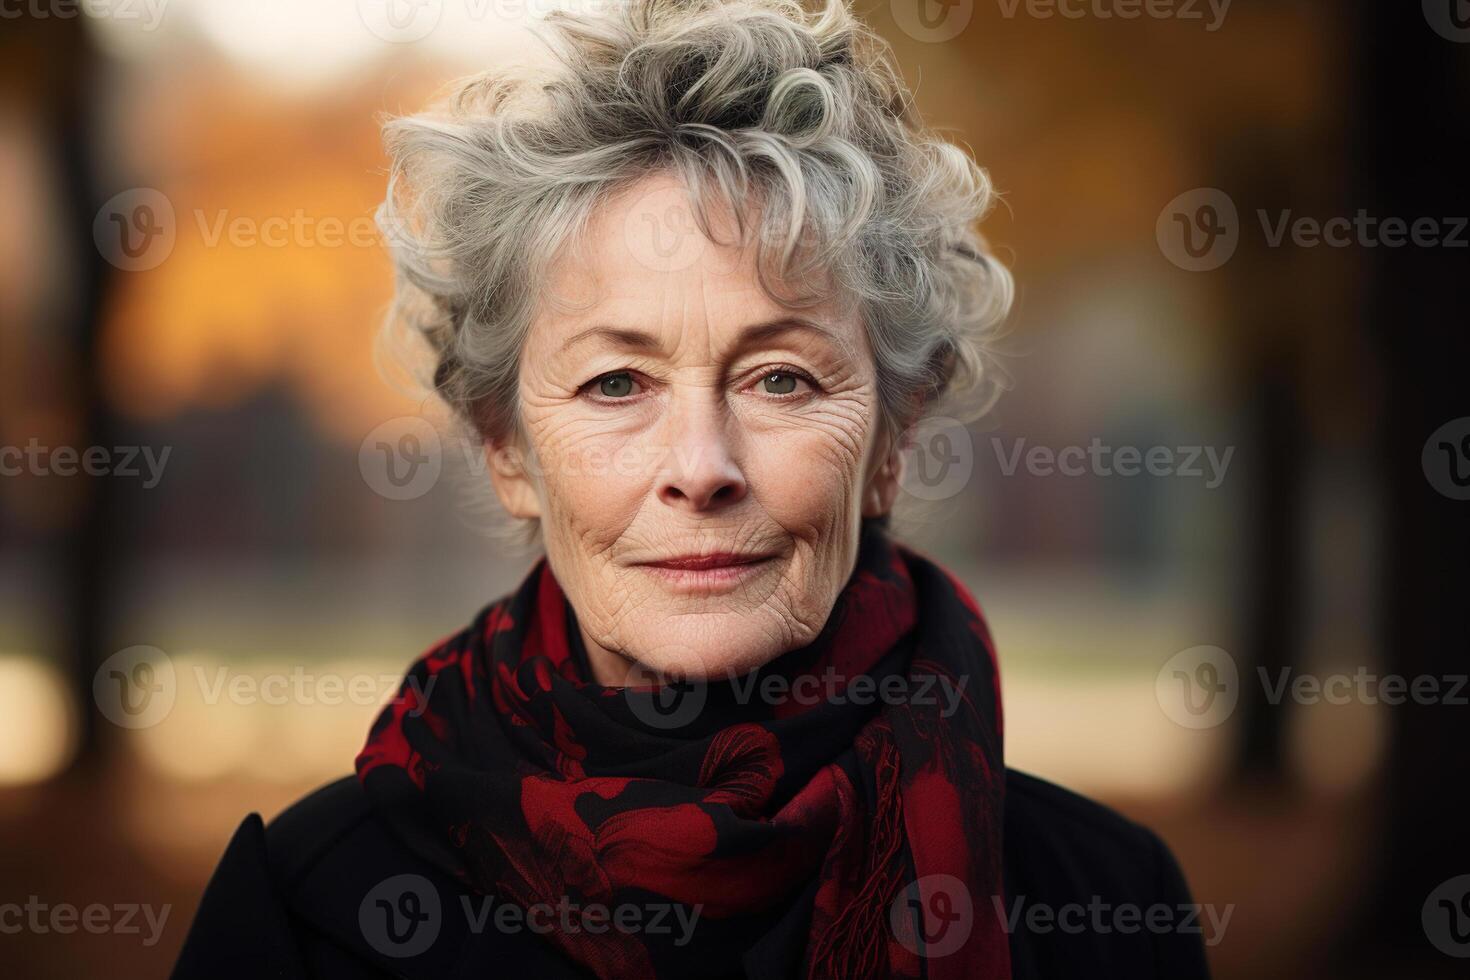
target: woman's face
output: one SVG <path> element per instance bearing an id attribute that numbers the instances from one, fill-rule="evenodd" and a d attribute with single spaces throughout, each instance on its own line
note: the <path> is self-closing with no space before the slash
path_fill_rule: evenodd
<path id="1" fill-rule="evenodd" d="M 879 432 L 875 364 L 861 321 L 830 304 L 793 313 L 767 297 L 757 282 L 752 252 L 710 243 L 694 226 L 681 183 L 659 175 L 601 206 L 588 230 L 584 258 L 561 263 L 547 289 L 578 304 L 571 314 L 546 306 L 531 328 L 519 367 L 523 447 L 487 447 L 497 494 L 513 515 L 540 518 L 549 563 L 577 615 L 597 679 L 605 684 L 648 683 L 653 677 L 700 679 L 738 676 L 815 638 L 854 567 L 861 517 L 887 513 L 896 492 L 896 456 Z"/>

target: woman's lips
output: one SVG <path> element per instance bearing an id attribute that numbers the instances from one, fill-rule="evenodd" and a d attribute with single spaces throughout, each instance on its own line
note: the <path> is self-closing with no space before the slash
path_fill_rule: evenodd
<path id="1" fill-rule="evenodd" d="M 768 555 L 717 553 L 706 555 L 688 555 L 642 563 L 637 566 L 646 569 L 676 591 L 698 593 L 714 593 L 728 591 L 744 581 L 764 571 L 775 556 Z"/>
<path id="2" fill-rule="evenodd" d="M 728 553 L 713 553 L 704 555 L 688 555 L 652 561 L 644 563 L 656 567 L 686 570 L 701 570 L 727 567 L 767 560 L 771 555 Z"/>

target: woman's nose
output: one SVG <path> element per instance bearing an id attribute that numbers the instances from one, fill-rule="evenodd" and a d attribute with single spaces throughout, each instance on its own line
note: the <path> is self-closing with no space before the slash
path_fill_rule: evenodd
<path id="1" fill-rule="evenodd" d="M 665 464 L 658 477 L 657 492 L 660 500 L 669 506 L 697 513 L 713 510 L 736 503 L 745 496 L 747 489 L 745 477 L 732 451 L 727 425 L 728 419 L 719 406 L 700 403 L 704 398 L 676 398 L 668 423 L 670 442 Z"/>

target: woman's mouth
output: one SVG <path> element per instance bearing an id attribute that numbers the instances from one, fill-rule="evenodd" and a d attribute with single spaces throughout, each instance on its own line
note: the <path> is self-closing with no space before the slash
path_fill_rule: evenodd
<path id="1" fill-rule="evenodd" d="M 775 556 L 770 554 L 713 553 L 701 555 L 683 555 L 641 563 L 637 566 L 646 569 L 674 591 L 695 594 L 715 594 L 728 591 L 766 570 Z"/>

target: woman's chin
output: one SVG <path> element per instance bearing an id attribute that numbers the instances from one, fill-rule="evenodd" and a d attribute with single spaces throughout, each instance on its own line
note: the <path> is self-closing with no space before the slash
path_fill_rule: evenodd
<path id="1" fill-rule="evenodd" d="M 625 648 L 636 652 L 634 663 L 629 672 L 628 685 L 677 682 L 715 682 L 743 676 L 809 640 L 793 635 L 776 636 L 774 629 L 761 629 L 761 617 L 745 612 L 727 612 L 670 617 L 639 631 L 643 635 L 630 641 Z"/>

